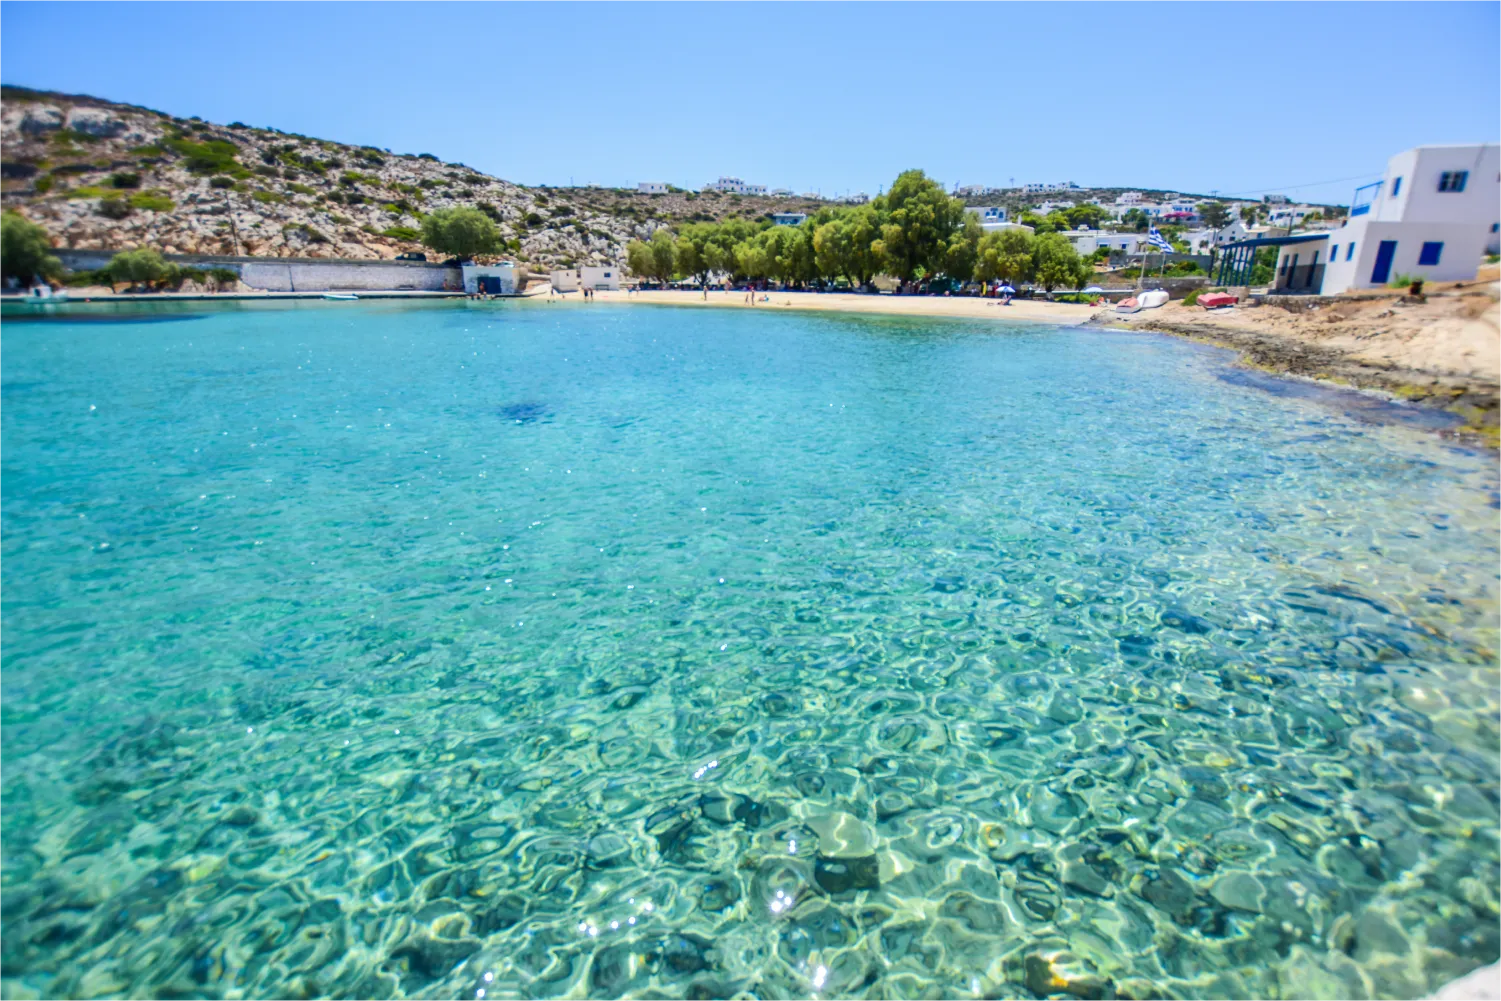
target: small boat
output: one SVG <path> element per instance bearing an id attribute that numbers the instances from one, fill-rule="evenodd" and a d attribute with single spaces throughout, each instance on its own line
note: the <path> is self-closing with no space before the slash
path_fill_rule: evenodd
<path id="1" fill-rule="evenodd" d="M 1196 300 L 1197 304 L 1208 310 L 1213 309 L 1234 306 L 1238 300 L 1236 296 L 1221 292 L 1201 294 Z"/>
<path id="2" fill-rule="evenodd" d="M 1142 309 L 1159 308 L 1169 300 L 1169 292 L 1158 289 L 1142 292 L 1136 297 Z"/>
<path id="3" fill-rule="evenodd" d="M 48 285 L 35 285 L 27 290 L 23 300 L 28 304 L 37 305 L 45 305 L 65 303 L 69 301 L 69 293 L 65 290 L 54 290 Z"/>
<path id="4" fill-rule="evenodd" d="M 325 299 L 345 301 L 358 300 L 358 295 L 351 293 L 347 293 L 325 292 L 321 297 Z"/>
<path id="5" fill-rule="evenodd" d="M 1140 311 L 1142 305 L 1136 297 L 1130 297 L 1123 300 L 1116 305 L 1116 311 L 1120 313 L 1134 313 Z"/>

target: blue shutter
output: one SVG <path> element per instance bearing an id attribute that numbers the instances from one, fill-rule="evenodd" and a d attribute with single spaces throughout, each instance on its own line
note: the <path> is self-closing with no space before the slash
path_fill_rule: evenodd
<path id="1" fill-rule="evenodd" d="M 1419 266 L 1434 266 L 1439 264 L 1443 246 L 1443 242 L 1425 242 L 1422 246 L 1418 262 Z"/>
<path id="2" fill-rule="evenodd" d="M 1399 195 L 1402 178 L 1400 176 L 1394 180 L 1392 188 L 1392 197 L 1395 198 Z"/>
<path id="3" fill-rule="evenodd" d="M 1353 242 L 1348 245 L 1346 260 L 1347 262 L 1353 259 L 1353 255 L 1356 249 L 1356 244 Z"/>

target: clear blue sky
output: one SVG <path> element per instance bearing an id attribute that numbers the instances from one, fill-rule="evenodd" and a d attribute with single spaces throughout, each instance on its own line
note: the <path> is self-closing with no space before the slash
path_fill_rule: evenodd
<path id="1" fill-rule="evenodd" d="M 1380 174 L 1389 155 L 1416 144 L 1495 141 L 1501 116 L 1498 3 L 720 4 L 89 3 L 3 2 L 0 6 L 0 73 L 6 83 L 103 97 L 224 123 L 235 121 L 461 162 L 520 183 L 620 185 L 655 179 L 696 187 L 724 173 L 796 191 L 875 191 L 903 169 L 917 165 L 947 184 L 1062 180 L 1232 194 L 1280 191 L 1311 200 L 1346 202 L 1357 180 Z"/>

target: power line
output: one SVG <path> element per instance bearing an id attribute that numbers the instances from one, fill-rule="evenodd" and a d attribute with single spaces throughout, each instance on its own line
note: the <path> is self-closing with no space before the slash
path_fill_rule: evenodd
<path id="1" fill-rule="evenodd" d="M 1330 180 L 1292 185 L 1278 185 L 1261 187 L 1235 192 L 1222 193 L 1221 197 L 1233 197 L 1251 194 L 1259 191 L 1298 190 L 1302 188 L 1326 185 L 1374 177 L 1382 177 L 1384 172 L 1369 172 L 1364 174 Z"/>

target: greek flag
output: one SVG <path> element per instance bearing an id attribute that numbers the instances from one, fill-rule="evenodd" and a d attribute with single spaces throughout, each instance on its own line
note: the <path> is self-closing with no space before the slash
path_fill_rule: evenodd
<path id="1" fill-rule="evenodd" d="M 1173 248 L 1170 242 L 1163 237 L 1154 225 L 1149 230 L 1146 242 L 1150 245 L 1158 248 L 1164 251 L 1172 252 Z"/>

